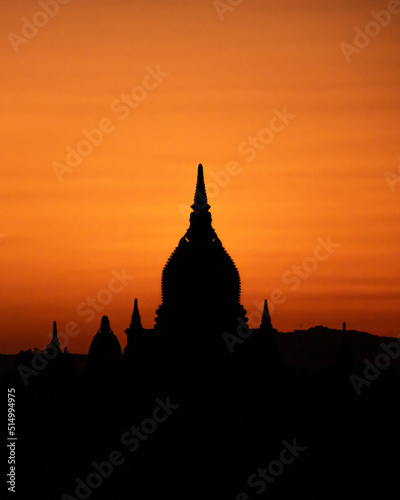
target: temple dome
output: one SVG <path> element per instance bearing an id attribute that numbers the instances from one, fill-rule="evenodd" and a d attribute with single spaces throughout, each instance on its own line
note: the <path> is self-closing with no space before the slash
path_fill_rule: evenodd
<path id="1" fill-rule="evenodd" d="M 122 353 L 119 341 L 111 329 L 109 320 L 107 316 L 102 316 L 100 328 L 94 337 L 90 346 L 88 356 L 90 367 L 105 369 L 110 367 L 110 365 L 117 363 L 120 359 Z"/>
<path id="2" fill-rule="evenodd" d="M 211 225 L 212 220 L 206 195 L 202 165 L 199 165 L 195 197 L 190 218 L 190 226 L 168 260 L 162 272 L 162 304 L 157 312 L 156 327 L 179 328 L 189 327 L 197 329 L 218 330 L 225 329 L 235 324 L 238 316 L 244 316 L 245 312 L 240 303 L 240 279 L 238 271 L 232 259 L 224 248 L 220 240 Z"/>

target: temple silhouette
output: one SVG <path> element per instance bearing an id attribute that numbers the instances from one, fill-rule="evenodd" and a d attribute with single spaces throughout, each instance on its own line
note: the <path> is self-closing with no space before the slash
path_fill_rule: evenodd
<path id="1" fill-rule="evenodd" d="M 400 444 L 400 348 L 394 341 L 347 329 L 333 330 L 323 326 L 289 332 L 277 332 L 272 325 L 266 302 L 259 328 L 249 329 L 245 310 L 240 301 L 240 279 L 238 270 L 214 230 L 204 182 L 203 168 L 199 164 L 194 200 L 188 228 L 164 266 L 161 279 L 162 301 L 155 313 L 155 328 L 143 328 L 137 297 L 126 333 L 128 342 L 123 350 L 112 329 L 113 320 L 103 316 L 86 355 L 61 352 L 55 321 L 50 343 L 40 352 L 37 348 L 15 355 L 14 367 L 6 371 L 2 388 L 15 387 L 17 396 L 17 498 L 118 500 L 231 500 L 307 498 L 357 499 L 374 495 L 378 498 L 394 498 L 398 487 L 397 463 Z M 398 358 L 374 374 L 372 365 L 365 366 L 366 359 L 382 361 L 383 352 L 398 352 Z M 351 380 L 355 375 L 365 379 L 358 394 Z M 289 447 L 293 452 L 294 461 L 286 454 Z"/>
<path id="2" fill-rule="evenodd" d="M 182 356 L 195 358 L 202 357 L 219 359 L 229 353 L 229 346 L 234 342 L 238 331 L 245 336 L 274 335 L 275 331 L 272 326 L 266 299 L 260 328 L 250 330 L 247 323 L 246 311 L 240 302 L 241 284 L 238 269 L 223 245 L 212 225 L 212 219 L 206 193 L 203 169 L 201 163 L 198 167 L 196 186 L 189 227 L 170 256 L 163 269 L 161 282 L 162 302 L 156 312 L 154 329 L 146 329 L 142 326 L 137 298 L 135 298 L 130 326 L 124 331 L 127 335 L 127 345 L 124 350 L 124 358 L 138 361 L 151 351 L 154 356 L 161 352 L 173 358 L 178 362 Z M 94 367 L 110 361 L 110 357 L 116 360 L 121 352 L 117 338 L 110 332 L 106 315 L 102 320 L 101 328 L 95 336 L 89 350 L 89 363 Z"/>

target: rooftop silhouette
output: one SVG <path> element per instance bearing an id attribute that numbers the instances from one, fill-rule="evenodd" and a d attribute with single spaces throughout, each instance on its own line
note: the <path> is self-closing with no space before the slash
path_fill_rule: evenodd
<path id="1" fill-rule="evenodd" d="M 199 164 L 196 186 L 189 227 L 168 260 L 163 270 L 161 283 L 162 303 L 156 312 L 155 330 L 169 336 L 172 341 L 187 345 L 190 340 L 189 332 L 202 332 L 203 336 L 209 335 L 210 339 L 205 339 L 211 349 L 217 333 L 236 330 L 238 316 L 247 322 L 245 316 L 246 312 L 240 302 L 240 280 L 239 273 L 232 259 L 223 246 L 212 225 L 212 219 L 205 189 L 203 167 Z"/>
<path id="2" fill-rule="evenodd" d="M 139 311 L 138 299 L 135 298 L 130 325 L 125 331 L 127 338 L 127 344 L 124 350 L 125 357 L 135 361 L 137 366 L 143 366 L 144 358 L 148 361 L 171 357 L 182 360 L 186 358 L 197 359 L 217 356 L 217 360 L 229 354 L 229 336 L 234 336 L 238 330 L 244 334 L 251 335 L 247 322 L 246 311 L 240 302 L 241 287 L 238 269 L 223 245 L 212 225 L 212 219 L 205 186 L 203 166 L 199 164 L 194 196 L 188 229 L 163 267 L 161 282 L 162 302 L 156 312 L 154 329 L 143 328 Z M 89 351 L 89 361 L 92 366 L 100 367 L 103 362 L 111 358 L 118 359 L 119 345 L 117 340 L 110 330 L 107 321 L 103 318 L 101 327 L 94 338 Z M 269 314 L 267 300 L 265 306 L 261 324 L 257 332 L 266 336 L 274 332 Z M 273 351 L 273 336 L 263 347 Z"/>
<path id="3" fill-rule="evenodd" d="M 63 499 L 91 498 L 103 500 L 140 498 L 144 500 L 173 499 L 214 500 L 249 499 L 263 491 L 268 498 L 320 497 L 359 499 L 364 488 L 386 498 L 397 484 L 397 475 L 392 473 L 400 443 L 397 427 L 400 416 L 400 376 L 393 361 L 385 371 L 369 366 L 368 378 L 360 384 L 362 395 L 358 396 L 351 382 L 351 376 L 365 377 L 365 358 L 378 353 L 382 367 L 382 352 L 400 354 L 400 346 L 392 341 L 385 346 L 370 336 L 345 329 L 335 331 L 321 326 L 285 334 L 273 328 L 266 299 L 259 328 L 250 329 L 240 298 L 240 279 L 238 270 L 214 230 L 205 188 L 203 168 L 199 165 L 194 200 L 188 228 L 162 270 L 162 302 L 157 311 L 154 329 L 142 325 L 138 298 L 134 299 L 124 356 L 107 314 L 103 316 L 91 343 L 88 356 L 62 353 L 55 321 L 51 343 L 43 350 L 25 351 L 16 356 L 14 371 L 6 372 L 5 384 L 16 389 L 18 400 L 18 498 Z M 284 443 L 297 443 L 302 452 L 293 463 L 278 471 Z M 373 340 L 373 348 L 364 353 L 363 347 Z M 110 463 L 120 456 L 119 465 Z"/>

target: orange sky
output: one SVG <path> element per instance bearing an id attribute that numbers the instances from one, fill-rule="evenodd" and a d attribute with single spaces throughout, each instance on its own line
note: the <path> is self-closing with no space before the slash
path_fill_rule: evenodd
<path id="1" fill-rule="evenodd" d="M 138 296 L 143 325 L 151 329 L 160 299 L 161 269 L 189 225 L 185 210 L 193 201 L 197 164 L 203 164 L 215 230 L 237 265 L 242 280 L 242 302 L 256 327 L 258 304 L 279 289 L 283 295 L 275 306 L 271 303 L 273 325 L 283 332 L 320 324 L 339 329 L 345 320 L 349 328 L 394 336 L 400 333 L 400 261 L 399 256 L 400 182 L 389 185 L 384 174 L 399 175 L 400 155 L 400 14 L 393 13 L 373 39 L 346 60 L 342 43 L 354 45 L 355 26 L 364 31 L 373 18 L 371 12 L 389 8 L 400 13 L 400 1 L 245 0 L 219 16 L 211 0 L 85 1 L 69 0 L 47 22 L 37 1 L 15 0 L 2 9 L 1 28 L 1 203 L 0 245 L 2 286 L 0 353 L 45 346 L 54 319 L 63 333 L 68 322 L 76 322 L 81 333 L 69 337 L 68 350 L 85 353 L 105 313 L 124 348 L 134 299 Z M 108 131 L 81 163 L 56 177 L 54 162 L 66 164 L 67 147 L 75 148 L 85 138 L 82 131 L 98 128 L 101 121 Z M 329 237 L 338 246 L 320 262 L 311 260 L 320 241 Z M 99 295 L 108 304 L 90 314 L 86 298 Z M 21 42 L 24 19 L 44 25 L 33 32 Z M 295 281 L 293 266 L 304 265 L 313 271 Z M 131 278 L 121 285 L 110 279 L 123 269 Z M 119 102 L 133 91 L 133 110 Z M 234 175 L 225 173 L 232 160 L 237 163 Z M 259 134 L 266 144 L 257 139 L 257 150 L 248 144 Z M 285 111 L 290 117 L 283 120 L 273 118 Z M 217 177 L 223 180 L 223 186 L 210 185 Z"/>

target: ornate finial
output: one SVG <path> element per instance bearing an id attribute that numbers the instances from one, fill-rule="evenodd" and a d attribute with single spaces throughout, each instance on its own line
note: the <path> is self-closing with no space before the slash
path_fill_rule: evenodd
<path id="1" fill-rule="evenodd" d="M 53 334 L 52 343 L 59 348 L 60 344 L 59 340 L 58 339 L 57 324 L 55 320 L 53 323 Z"/>
<path id="2" fill-rule="evenodd" d="M 141 319 L 138 306 L 138 300 L 139 299 L 135 298 L 134 303 L 134 307 L 132 315 L 130 327 L 124 331 L 126 332 L 126 333 L 143 330 L 143 327 L 141 321 Z"/>
<path id="3" fill-rule="evenodd" d="M 184 238 L 192 242 L 203 242 L 212 241 L 217 237 L 211 225 L 212 220 L 210 211 L 209 213 L 210 206 L 207 202 L 203 171 L 203 166 L 199 163 L 194 204 L 192 206 L 193 211 L 190 216 L 190 226 L 185 235 Z"/>
<path id="4" fill-rule="evenodd" d="M 194 203 L 191 208 L 196 211 L 205 210 L 209 210 L 210 206 L 207 201 L 207 197 L 205 187 L 204 179 L 203 168 L 202 164 L 199 164 L 198 169 L 196 189 L 194 200 Z"/>

